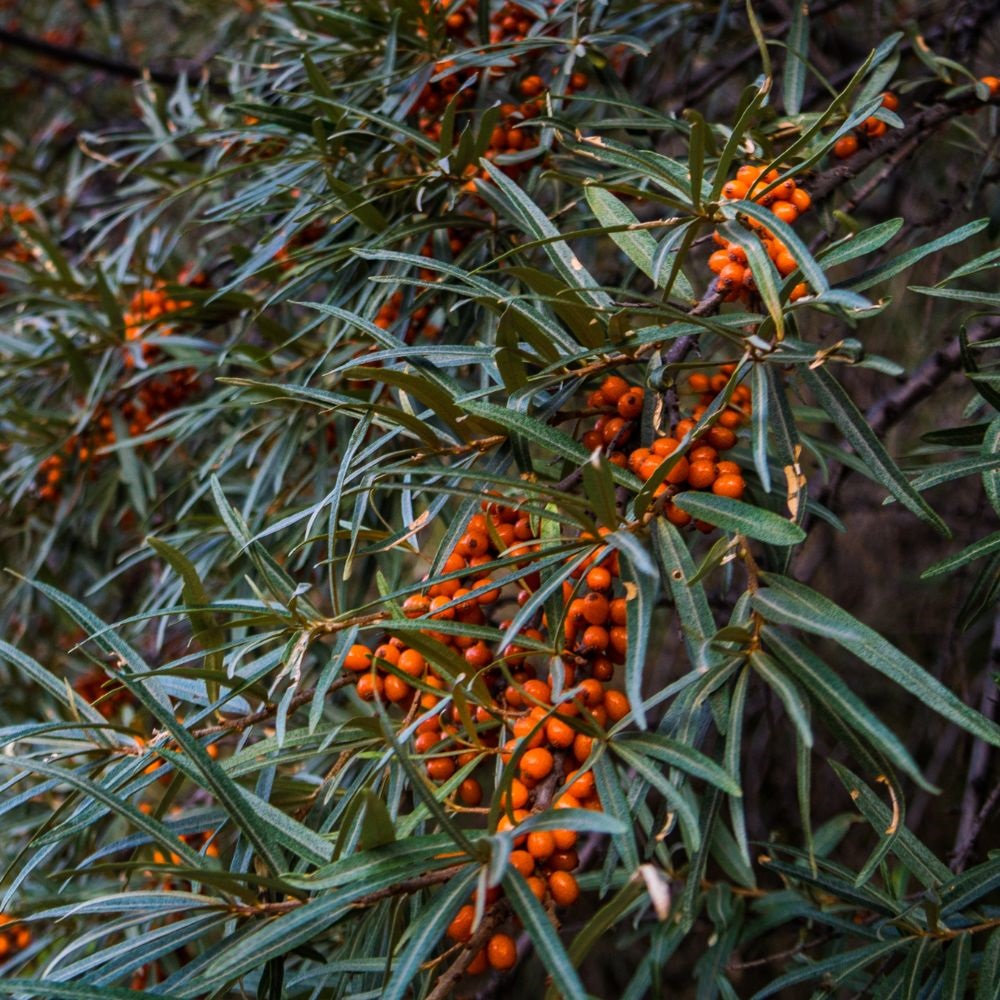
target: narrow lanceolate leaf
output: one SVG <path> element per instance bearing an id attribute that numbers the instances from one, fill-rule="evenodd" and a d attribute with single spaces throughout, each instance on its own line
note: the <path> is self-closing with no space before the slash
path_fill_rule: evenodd
<path id="1" fill-rule="evenodd" d="M 975 1000 L 995 1000 L 1000 979 L 1000 927 L 992 931 L 988 939 L 977 974 L 977 985 Z"/>
<path id="2" fill-rule="evenodd" d="M 642 685 L 645 662 L 650 646 L 652 617 L 659 589 L 659 575 L 652 566 L 644 567 L 624 549 L 619 549 L 621 577 L 625 589 L 628 641 L 625 656 L 625 685 L 636 723 L 641 729 L 645 729 L 647 724 L 642 699 Z"/>
<path id="3" fill-rule="evenodd" d="M 617 770 L 610 754 L 602 754 L 594 763 L 593 771 L 602 808 L 620 821 L 623 829 L 613 836 L 613 843 L 627 872 L 631 873 L 638 869 L 640 862 L 633 821 L 629 813 L 628 802 L 625 795 L 625 782 Z"/>
<path id="4" fill-rule="evenodd" d="M 465 873 L 458 875 L 427 902 L 424 908 L 411 927 L 405 949 L 394 964 L 391 978 L 381 994 L 382 1000 L 402 1000 L 407 993 L 422 964 L 442 937 L 449 924 L 459 909 L 469 898 L 479 873 L 478 866 L 470 865 Z"/>
<path id="5" fill-rule="evenodd" d="M 680 621 L 680 625 L 691 661 L 699 670 L 707 670 L 713 661 L 708 644 L 717 629 L 702 583 L 693 582 L 696 569 L 685 542 L 677 529 L 664 518 L 658 518 L 653 539 L 663 572 L 662 578 L 667 581 Z"/>
<path id="6" fill-rule="evenodd" d="M 609 309 L 613 304 L 611 298 L 600 287 L 565 241 L 559 239 L 559 231 L 546 215 L 518 185 L 487 160 L 483 158 L 481 165 L 509 202 L 519 217 L 525 231 L 536 239 L 556 241 L 545 243 L 544 248 L 555 268 L 568 284 L 583 291 L 583 297 L 598 309 Z"/>
<path id="7" fill-rule="evenodd" d="M 945 537 L 950 537 L 950 531 L 941 519 L 929 506 L 891 458 L 863 415 L 839 383 L 825 366 L 815 369 L 801 364 L 797 369 L 816 397 L 819 404 L 830 417 L 840 432 L 856 452 L 869 476 L 884 487 L 915 515 L 932 525 Z"/>
<path id="8" fill-rule="evenodd" d="M 629 208 L 615 195 L 603 188 L 593 185 L 587 185 L 584 190 L 588 205 L 601 225 L 609 228 L 636 224 L 640 221 Z M 655 282 L 656 280 L 653 269 L 653 260 L 657 247 L 656 239 L 643 229 L 634 231 L 612 232 L 607 234 L 623 252 L 633 264 Z"/>
<path id="9" fill-rule="evenodd" d="M 742 792 L 739 782 L 726 770 L 705 754 L 682 742 L 657 734 L 628 734 L 617 737 L 619 743 L 642 755 L 658 760 L 686 773 L 691 776 L 701 778 L 730 795 L 740 796 Z"/>
<path id="10" fill-rule="evenodd" d="M 581 467 L 590 460 L 590 453 L 569 435 L 523 413 L 493 404 L 483 402 L 463 401 L 458 404 L 465 410 L 472 414 L 497 425 L 545 448 L 551 453 L 578 463 Z M 616 483 L 637 491 L 642 485 L 639 478 L 612 464 L 610 472 Z"/>
<path id="11" fill-rule="evenodd" d="M 71 984 L 49 979 L 0 979 L 0 994 L 19 995 L 31 997 L 58 998 L 68 1000 L 163 1000 L 163 993 L 155 994 L 151 992 L 104 986 L 95 986 Z"/>
<path id="12" fill-rule="evenodd" d="M 828 666 L 797 640 L 775 628 L 766 625 L 760 633 L 767 647 L 805 688 L 815 702 L 818 711 L 832 715 L 878 749 L 884 757 L 928 791 L 938 791 L 923 778 L 917 765 L 904 745 L 887 726 L 871 712 L 867 706 Z"/>
<path id="13" fill-rule="evenodd" d="M 783 99 L 786 112 L 790 115 L 796 115 L 800 113 L 806 77 L 809 46 L 809 9 L 807 0 L 794 0 L 791 24 L 786 41 L 786 51 L 783 75 Z"/>
<path id="14" fill-rule="evenodd" d="M 982 478 L 985 492 L 995 512 L 1000 516 L 1000 468 L 983 471 Z M 1000 415 L 992 420 L 983 439 L 982 452 L 984 456 L 994 456 L 1000 454 Z"/>
<path id="15" fill-rule="evenodd" d="M 769 621 L 792 625 L 805 631 L 828 638 L 854 653 L 857 657 L 895 682 L 939 714 L 981 739 L 996 746 L 1000 746 L 1000 726 L 968 706 L 921 667 L 877 633 L 854 618 L 832 601 L 808 587 L 786 578 L 765 573 L 761 576 L 767 585 L 752 597 L 753 606 Z"/>
<path id="16" fill-rule="evenodd" d="M 975 560 L 986 556 L 1000 550 L 1000 531 L 991 534 L 956 553 L 932 565 L 921 574 L 922 579 L 930 578 L 951 572 Z"/>
<path id="17" fill-rule="evenodd" d="M 813 742 L 808 707 L 794 682 L 770 656 L 760 650 L 755 650 L 750 657 L 750 661 L 755 670 L 781 700 L 803 743 L 808 748 L 812 748 Z"/>
<path id="18" fill-rule="evenodd" d="M 848 285 L 849 290 L 857 292 L 863 291 L 900 273 L 926 256 L 948 246 L 956 244 L 981 231 L 989 225 L 989 219 L 980 219 L 959 228 L 931 242 L 922 244 L 894 258 L 889 262 L 862 275 Z"/>
<path id="19" fill-rule="evenodd" d="M 901 825 L 891 850 L 926 888 L 935 888 L 944 884 L 953 876 L 949 868 L 905 826 Z M 870 788 L 849 769 L 835 761 L 829 762 L 849 793 L 854 804 L 879 835 L 884 835 L 892 827 L 894 818 L 892 812 Z"/>
<path id="20" fill-rule="evenodd" d="M 809 963 L 779 977 L 752 995 L 751 1000 L 763 1000 L 799 983 L 830 976 L 836 982 L 852 973 L 862 969 L 897 950 L 907 944 L 906 940 L 897 939 L 886 943 L 871 944 L 848 952 L 842 952 L 823 960 Z"/>
<path id="21" fill-rule="evenodd" d="M 676 506 L 695 517 L 733 533 L 745 535 L 778 546 L 794 545 L 804 540 L 805 532 L 796 524 L 768 510 L 727 497 L 693 491 L 685 491 L 673 498 Z"/>
<path id="22" fill-rule="evenodd" d="M 529 936 L 538 955 L 564 1000 L 587 1000 L 588 995 L 548 915 L 521 875 L 514 867 L 510 866 L 502 881 L 504 891 Z"/>
<path id="23" fill-rule="evenodd" d="M 967 995 L 967 984 L 970 967 L 972 934 L 960 934 L 948 947 L 945 959 L 945 965 L 942 977 L 940 994 L 941 1000 L 963 1000 Z"/>

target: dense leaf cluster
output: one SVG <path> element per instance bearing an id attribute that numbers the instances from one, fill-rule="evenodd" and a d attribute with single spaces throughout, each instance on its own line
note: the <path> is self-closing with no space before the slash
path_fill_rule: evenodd
<path id="1" fill-rule="evenodd" d="M 928 5 L 915 24 L 890 4 L 825 3 L 669 4 L 615 0 L 290 0 L 200 5 L 39 4 L 4 30 L 8 92 L 0 170 L 0 588 L 0 830 L 0 993 L 29 997 L 300 997 L 595 996 L 838 996 L 995 998 L 1000 987 L 1000 856 L 996 849 L 1000 543 L 1000 391 L 997 386 L 996 122 L 1000 82 L 990 76 L 990 4 Z"/>

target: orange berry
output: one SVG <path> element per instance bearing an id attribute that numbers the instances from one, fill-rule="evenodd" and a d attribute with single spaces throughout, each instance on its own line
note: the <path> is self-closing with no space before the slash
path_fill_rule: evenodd
<path id="1" fill-rule="evenodd" d="M 781 220 L 789 224 L 793 224 L 798 218 L 799 212 L 795 205 L 791 202 L 787 201 L 776 201 L 771 207 L 772 212 Z"/>
<path id="2" fill-rule="evenodd" d="M 509 795 L 505 795 L 501 797 L 501 805 L 505 808 L 509 807 L 513 810 L 519 810 L 524 808 L 527 804 L 529 796 L 529 790 L 523 782 L 516 778 L 513 778 L 511 784 Z"/>
<path id="3" fill-rule="evenodd" d="M 728 181 L 723 187 L 722 192 L 723 197 L 727 199 L 734 200 L 742 199 L 746 197 L 748 190 L 747 185 L 742 181 L 737 179 Z"/>
<path id="4" fill-rule="evenodd" d="M 608 632 L 604 627 L 596 625 L 592 625 L 584 630 L 580 643 L 582 649 L 588 652 L 592 652 L 603 653 L 607 648 L 610 640 Z"/>
<path id="5" fill-rule="evenodd" d="M 711 486 L 717 476 L 715 463 L 712 461 L 696 461 L 691 463 L 688 475 L 688 482 L 691 487 L 697 489 L 705 489 Z"/>
<path id="6" fill-rule="evenodd" d="M 360 644 L 356 644 L 351 646 L 345 658 L 344 665 L 347 670 L 358 672 L 369 670 L 372 663 L 372 652 L 367 646 Z"/>
<path id="7" fill-rule="evenodd" d="M 407 649 L 401 652 L 398 663 L 399 669 L 404 673 L 413 677 L 422 677 L 426 666 L 426 661 L 421 653 L 413 649 Z"/>
<path id="8" fill-rule="evenodd" d="M 714 426 L 707 432 L 706 437 L 710 445 L 720 451 L 724 451 L 733 447 L 736 442 L 736 435 L 728 428 L 718 426 Z"/>
<path id="9" fill-rule="evenodd" d="M 732 262 L 728 251 L 720 249 L 712 253 L 708 260 L 708 266 L 712 272 L 718 274 L 728 265 Z"/>
<path id="10" fill-rule="evenodd" d="M 608 402 L 613 405 L 617 405 L 620 398 L 628 392 L 631 388 L 627 382 L 619 376 L 607 376 L 599 389 Z"/>
<path id="11" fill-rule="evenodd" d="M 573 771 L 567 777 L 566 792 L 579 800 L 588 798 L 595 793 L 595 779 L 592 771 L 588 771 L 581 774 L 577 771 Z M 569 849 L 559 844 L 556 845 L 561 849 Z"/>
<path id="12" fill-rule="evenodd" d="M 384 693 L 384 682 L 382 676 L 369 673 L 360 676 L 358 680 L 356 689 L 358 694 L 363 700 L 370 701 L 381 699 Z"/>
<path id="13" fill-rule="evenodd" d="M 503 933 L 493 934 L 487 945 L 487 961 L 491 968 L 500 971 L 505 971 L 513 968 L 517 961 L 517 953 L 515 941 L 508 935 Z"/>
<path id="14" fill-rule="evenodd" d="M 552 831 L 557 850 L 562 851 L 567 851 L 573 848 L 577 842 L 578 838 L 578 831 L 567 829 L 560 829 Z"/>
<path id="15" fill-rule="evenodd" d="M 727 474 L 719 476 L 713 485 L 712 489 L 714 494 L 739 500 L 743 495 L 745 488 L 745 482 L 741 476 Z"/>
<path id="16" fill-rule="evenodd" d="M 557 870 L 550 875 L 548 881 L 548 888 L 556 905 L 560 907 L 567 907 L 572 905 L 578 900 L 580 893 L 579 886 L 574 876 L 567 871 Z"/>
<path id="17" fill-rule="evenodd" d="M 839 159 L 845 159 L 849 158 L 855 154 L 859 147 L 858 139 L 852 135 L 844 135 L 834 143 L 833 152 L 834 156 Z"/>
<path id="18" fill-rule="evenodd" d="M 603 567 L 594 567 L 588 571 L 585 581 L 590 590 L 595 591 L 604 591 L 610 589 L 613 581 L 610 572 Z"/>
<path id="19" fill-rule="evenodd" d="M 644 395 L 642 391 L 638 389 L 632 389 L 621 397 L 618 401 L 617 408 L 620 416 L 624 419 L 632 420 L 638 418 L 642 412 Z"/>
<path id="20" fill-rule="evenodd" d="M 446 932 L 448 938 L 457 943 L 465 943 L 472 937 L 472 930 L 475 918 L 475 909 L 473 905 L 467 904 L 461 907 L 449 925 Z"/>
<path id="21" fill-rule="evenodd" d="M 535 870 L 535 857 L 527 850 L 513 850 L 509 858 L 510 863 L 523 877 L 527 878 L 533 874 Z"/>
<path id="22" fill-rule="evenodd" d="M 471 976 L 478 975 L 486 971 L 488 966 L 487 951 L 485 948 L 480 950 L 470 964 L 466 967 L 466 973 Z"/>
<path id="23" fill-rule="evenodd" d="M 984 76 L 979 80 L 988 87 L 991 98 L 1000 95 L 1000 78 L 993 76 Z"/>
<path id="24" fill-rule="evenodd" d="M 455 763 L 451 757 L 436 757 L 426 761 L 426 768 L 428 775 L 432 780 L 442 782 L 452 777 L 455 771 Z"/>
<path id="25" fill-rule="evenodd" d="M 811 205 L 811 197 L 803 188 L 796 188 L 792 193 L 789 200 L 796 207 L 801 214 L 807 211 Z"/>
<path id="26" fill-rule="evenodd" d="M 470 807 L 474 807 L 479 806 L 483 798 L 483 791 L 479 781 L 473 778 L 467 778 L 460 784 L 458 792 L 459 798 L 464 805 Z"/>
<path id="27" fill-rule="evenodd" d="M 526 843 L 527 851 L 536 861 L 545 861 L 555 852 L 556 846 L 551 831 L 533 831 L 528 834 Z"/>
<path id="28" fill-rule="evenodd" d="M 628 699 L 623 693 L 613 690 L 609 690 L 605 692 L 604 701 L 604 706 L 607 711 L 609 720 L 614 723 L 619 721 L 629 713 L 630 709 L 630 704 Z"/>
<path id="29" fill-rule="evenodd" d="M 414 689 L 401 678 L 395 675 L 389 675 L 384 678 L 383 686 L 384 688 L 384 694 L 387 700 L 393 703 L 397 703 L 405 700 L 412 692 Z"/>
<path id="30" fill-rule="evenodd" d="M 790 296 L 790 301 L 794 302 L 809 295 L 809 289 L 807 283 L 802 282 L 795 285 L 791 291 Z"/>
<path id="31" fill-rule="evenodd" d="M 556 851 L 550 857 L 548 863 L 550 868 L 556 871 L 564 872 L 568 872 L 577 867 L 579 863 L 577 852 L 573 849 L 565 851 Z"/>
<path id="32" fill-rule="evenodd" d="M 743 165 L 737 171 L 736 178 L 745 185 L 748 186 L 758 179 L 762 171 L 760 167 L 749 165 Z"/>
<path id="33" fill-rule="evenodd" d="M 540 781 L 547 777 L 552 771 L 554 766 L 554 759 L 551 752 L 542 746 L 527 751 L 520 760 L 519 766 L 522 773 L 536 781 Z"/>
<path id="34" fill-rule="evenodd" d="M 578 732 L 575 738 L 573 746 L 573 753 L 574 757 L 579 763 L 583 763 L 590 754 L 593 744 L 593 738 Z"/>
<path id="35" fill-rule="evenodd" d="M 896 111 L 899 106 L 899 100 L 897 96 L 891 92 L 884 92 L 882 95 L 882 106 L 892 111 Z"/>
<path id="36" fill-rule="evenodd" d="M 576 731 L 570 726 L 557 717 L 551 717 L 545 725 L 545 735 L 549 744 L 558 749 L 567 749 L 572 746 L 576 736 Z"/>
<path id="37" fill-rule="evenodd" d="M 540 76 L 533 74 L 526 77 L 520 82 L 519 89 L 521 95 L 527 98 L 537 97 L 544 89 L 544 84 Z"/>

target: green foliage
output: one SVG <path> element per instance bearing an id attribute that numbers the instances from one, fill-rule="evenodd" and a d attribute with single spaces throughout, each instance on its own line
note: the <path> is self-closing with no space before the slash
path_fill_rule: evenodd
<path id="1" fill-rule="evenodd" d="M 53 3 L 27 11 L 0 72 L 18 86 L 3 119 L 0 331 L 0 627 L 0 830 L 0 993 L 28 997 L 257 997 L 658 996 L 994 997 L 1000 989 L 1000 861 L 995 822 L 1000 572 L 1000 392 L 997 362 L 996 108 L 978 4 L 955 29 L 942 5 L 898 26 L 896 7 L 864 4 L 697 4 L 339 0 L 149 5 Z M 919 628 L 906 615 L 912 590 L 931 618 Z M 204 73 L 161 69 L 210 54 Z M 834 153 L 860 134 L 853 158 Z"/>

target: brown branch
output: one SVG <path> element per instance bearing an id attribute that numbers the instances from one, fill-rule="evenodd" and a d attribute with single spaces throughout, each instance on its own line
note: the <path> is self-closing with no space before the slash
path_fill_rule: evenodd
<path id="1" fill-rule="evenodd" d="M 359 899 L 352 905 L 358 908 L 368 906 L 394 896 L 415 892 L 447 881 L 466 868 L 464 863 L 413 877 L 375 891 Z M 264 902 L 254 905 L 241 905 L 232 907 L 232 912 L 239 917 L 274 916 L 304 906 L 308 906 L 310 902 L 299 900 L 285 900 L 278 902 Z"/>
<path id="2" fill-rule="evenodd" d="M 261 708 L 250 714 L 215 725 L 191 731 L 191 735 L 198 738 L 231 732 L 241 733 L 250 726 L 270 718 L 277 714 L 280 706 L 276 703 L 267 703 Z M 315 688 L 310 688 L 294 696 L 288 704 L 288 712 L 292 711 L 311 701 L 315 693 Z M 330 685 L 330 693 L 348 685 L 355 680 L 351 674 L 343 674 Z"/>
<path id="3" fill-rule="evenodd" d="M 452 994 L 453 990 L 479 952 L 484 947 L 496 928 L 504 922 L 510 914 L 510 905 L 506 900 L 500 899 L 485 916 L 478 929 L 462 949 L 457 958 L 445 971 L 436 982 L 434 987 L 425 1000 L 447 1000 Z"/>
<path id="4" fill-rule="evenodd" d="M 963 870 L 973 851 L 978 837 L 990 813 L 1000 797 L 1000 784 L 996 785 L 991 794 L 985 797 L 985 802 L 981 804 L 991 771 L 991 761 L 994 755 L 993 748 L 983 740 L 976 739 L 972 747 L 962 801 L 959 827 L 953 852 L 951 867 L 957 873 Z M 1000 709 L 1000 697 L 992 675 L 1000 663 L 1000 612 L 995 617 L 990 646 L 989 660 L 982 674 L 983 689 L 979 707 L 981 714 L 991 720 L 996 718 Z"/>
<path id="5" fill-rule="evenodd" d="M 912 374 L 893 391 L 882 398 L 867 411 L 866 418 L 869 425 L 876 434 L 881 435 L 898 422 L 909 410 L 928 397 L 952 375 L 961 365 L 961 343 L 957 338 L 946 346 L 936 351 L 919 366 Z M 840 488 L 853 470 L 842 464 L 815 498 L 820 505 L 828 506 L 836 497 Z M 970 343 L 987 339 L 996 332 L 998 322 L 986 322 L 969 332 L 968 339 Z"/>
<path id="6" fill-rule="evenodd" d="M 0 45 L 7 45 L 33 54 L 62 62 L 84 66 L 101 71 L 109 75 L 132 80 L 147 80 L 168 86 L 175 86 L 182 81 L 194 82 L 200 77 L 205 80 L 210 89 L 218 93 L 228 93 L 228 89 L 220 84 L 209 79 L 205 67 L 196 68 L 189 72 L 180 73 L 143 67 L 106 57 L 98 53 L 57 44 L 7 28 L 0 28 Z"/>
<path id="7" fill-rule="evenodd" d="M 908 144 L 915 138 L 923 138 L 961 114 L 986 107 L 995 100 L 985 103 L 971 90 L 946 101 L 941 101 L 911 116 L 902 129 L 890 129 L 883 138 L 871 142 L 848 159 L 817 175 L 808 186 L 814 202 L 821 201 L 846 182 L 856 177 L 872 164 Z M 912 149 L 920 148 L 918 141 Z"/>

